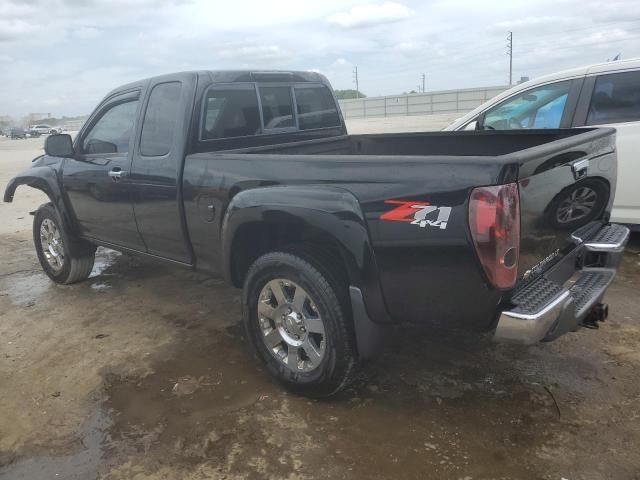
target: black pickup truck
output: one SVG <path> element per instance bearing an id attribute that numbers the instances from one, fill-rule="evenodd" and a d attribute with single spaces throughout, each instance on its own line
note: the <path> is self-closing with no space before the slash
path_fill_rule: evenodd
<path id="1" fill-rule="evenodd" d="M 320 396 L 334 394 L 349 382 L 359 359 L 373 355 L 386 326 L 407 321 L 492 333 L 498 339 L 530 343 L 550 340 L 582 326 L 596 327 L 608 314 L 602 298 L 613 278 L 629 234 L 627 227 L 608 223 L 617 176 L 614 129 L 443 132 L 402 134 L 348 135 L 330 85 L 322 75 L 304 72 L 215 71 L 172 74 L 125 85 L 106 96 L 73 141 L 67 134 L 47 137 L 44 155 L 34 160 L 32 168 L 15 176 L 5 190 L 4 201 L 10 203 L 19 184 L 43 190 L 51 200 L 34 213 L 34 244 L 43 269 L 53 281 L 67 284 L 87 279 L 92 269 L 96 247 L 100 245 L 223 276 L 230 284 L 243 288 L 243 318 L 249 343 L 273 375 L 298 392 Z"/>

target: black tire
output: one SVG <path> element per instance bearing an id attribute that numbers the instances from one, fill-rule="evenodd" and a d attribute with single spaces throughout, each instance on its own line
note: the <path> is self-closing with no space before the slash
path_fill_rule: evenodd
<path id="1" fill-rule="evenodd" d="M 605 182 L 595 179 L 587 179 L 576 183 L 562 192 L 551 202 L 547 208 L 550 226 L 560 229 L 574 229 L 585 225 L 591 221 L 597 219 L 603 212 L 609 199 L 609 187 Z M 569 201 L 571 195 L 585 188 L 592 192 L 595 196 L 595 200 L 589 212 L 583 216 L 574 220 L 564 221 L 560 221 L 560 210 L 565 202 Z"/>
<path id="2" fill-rule="evenodd" d="M 96 248 L 86 242 L 73 238 L 71 234 L 63 228 L 63 224 L 55 208 L 50 204 L 45 204 L 38 209 L 34 217 L 33 230 L 34 243 L 39 261 L 45 273 L 55 282 L 61 284 L 70 284 L 82 281 L 89 277 L 94 265 Z M 62 242 L 63 258 L 61 268 L 54 268 L 48 260 L 43 247 L 40 236 L 42 224 L 46 220 L 52 222 L 59 231 Z"/>
<path id="3" fill-rule="evenodd" d="M 315 398 L 327 397 L 336 394 L 352 381 L 356 370 L 357 354 L 350 307 L 348 300 L 348 287 L 341 279 L 339 274 L 319 265 L 327 265 L 300 252 L 292 253 L 281 251 L 266 254 L 257 259 L 251 266 L 245 279 L 243 293 L 243 322 L 247 338 L 256 356 L 266 367 L 273 376 L 293 392 Z M 287 279 L 302 287 L 313 300 L 324 326 L 324 354 L 318 366 L 310 371 L 294 371 L 288 368 L 269 351 L 263 340 L 264 336 L 260 324 L 258 313 L 258 303 L 261 291 L 273 279 Z"/>

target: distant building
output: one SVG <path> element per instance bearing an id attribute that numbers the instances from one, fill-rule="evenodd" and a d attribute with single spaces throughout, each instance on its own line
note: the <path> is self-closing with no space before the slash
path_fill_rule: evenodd
<path id="1" fill-rule="evenodd" d="M 529 81 L 530 79 L 530 77 L 528 76 L 521 76 L 519 82 L 518 80 L 517 84 L 521 84 Z"/>

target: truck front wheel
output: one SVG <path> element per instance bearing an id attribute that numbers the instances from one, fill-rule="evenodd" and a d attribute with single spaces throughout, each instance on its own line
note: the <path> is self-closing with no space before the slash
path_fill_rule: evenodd
<path id="1" fill-rule="evenodd" d="M 82 243 L 82 248 L 78 248 L 72 252 L 71 246 L 72 238 L 70 234 L 64 230 L 59 216 L 55 208 L 49 203 L 39 208 L 34 217 L 33 232 L 34 243 L 39 261 L 44 271 L 54 282 L 62 284 L 71 284 L 87 279 L 93 268 L 95 257 L 95 247 Z M 79 244 L 82 241 L 75 241 Z"/>
<path id="2" fill-rule="evenodd" d="M 312 259 L 285 252 L 273 252 L 258 258 L 250 268 L 245 280 L 243 295 L 243 319 L 247 337 L 256 354 L 273 376 L 294 392 L 313 397 L 325 397 L 337 393 L 349 383 L 354 373 L 357 355 L 354 338 L 350 324 L 350 309 L 344 294 L 346 288 L 332 272 L 319 266 Z"/>

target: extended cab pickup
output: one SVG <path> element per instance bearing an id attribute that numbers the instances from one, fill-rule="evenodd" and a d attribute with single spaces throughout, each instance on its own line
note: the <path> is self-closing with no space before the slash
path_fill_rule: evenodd
<path id="1" fill-rule="evenodd" d="M 47 137 L 44 155 L 34 160 L 32 168 L 11 179 L 3 198 L 10 203 L 19 184 L 43 190 L 51 199 L 34 214 L 34 243 L 44 271 L 57 283 L 73 283 L 89 277 L 97 245 L 158 259 L 204 272 L 221 274 L 232 285 L 243 288 L 243 318 L 249 343 L 272 374 L 291 388 L 309 395 L 332 395 L 348 383 L 359 359 L 374 354 L 386 326 L 406 321 L 494 333 L 497 339 L 529 343 L 551 340 L 582 325 L 596 327 L 608 312 L 601 299 L 612 281 L 629 234 L 627 227 L 608 223 L 616 182 L 615 132 L 611 129 L 443 132 L 382 135 L 348 135 L 330 85 L 322 75 L 305 72 L 180 72 L 141 81 L 114 90 L 102 101 L 73 142 L 67 134 Z M 590 211 L 571 222 L 574 209 Z M 577 195 L 585 187 L 591 195 Z"/>

